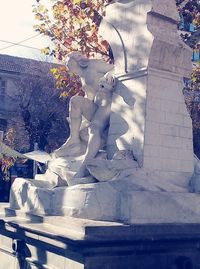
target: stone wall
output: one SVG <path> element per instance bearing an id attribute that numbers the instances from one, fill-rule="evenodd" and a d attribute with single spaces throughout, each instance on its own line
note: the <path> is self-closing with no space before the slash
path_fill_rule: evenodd
<path id="1" fill-rule="evenodd" d="M 188 183 L 188 179 L 193 174 L 193 153 L 192 130 L 191 120 L 187 111 L 182 94 L 183 82 L 183 77 L 189 77 L 191 72 L 191 49 L 184 44 L 178 34 L 177 29 L 178 14 L 174 0 L 167 1 L 163 0 L 137 0 L 133 1 L 119 1 L 107 7 L 107 16 L 101 26 L 101 33 L 109 42 L 113 51 L 115 62 L 115 72 L 118 79 L 118 83 L 112 106 L 112 113 L 110 123 L 110 131 L 108 141 L 108 147 L 110 158 L 116 150 L 126 149 L 133 150 L 133 153 L 139 162 L 140 166 L 147 170 L 156 172 L 164 178 L 179 178 L 184 186 Z"/>

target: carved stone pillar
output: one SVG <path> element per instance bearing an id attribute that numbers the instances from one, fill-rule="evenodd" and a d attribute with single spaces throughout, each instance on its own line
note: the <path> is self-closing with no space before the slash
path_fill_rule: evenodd
<path id="1" fill-rule="evenodd" d="M 174 0 L 136 0 L 134 1 L 119 1 L 108 6 L 106 13 L 106 17 L 101 26 L 101 34 L 110 44 L 113 51 L 116 66 L 115 73 L 119 80 L 116 93 L 113 98 L 112 111 L 108 141 L 108 148 L 110 159 L 116 150 L 127 149 L 132 149 L 142 168 L 155 172 L 163 178 L 168 178 L 175 181 L 180 180 L 180 184 L 186 185 L 193 172 L 193 154 L 192 131 L 192 123 L 186 108 L 182 92 L 183 84 L 183 77 L 189 77 L 191 72 L 191 49 L 182 42 L 177 30 L 177 22 L 179 18 Z"/>

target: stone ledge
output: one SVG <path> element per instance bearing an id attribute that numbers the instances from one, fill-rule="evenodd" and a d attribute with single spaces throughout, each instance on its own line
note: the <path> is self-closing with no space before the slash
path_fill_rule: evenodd
<path id="1" fill-rule="evenodd" d="M 125 225 L 118 223 L 82 220 L 78 219 L 62 217 L 55 223 L 55 218 L 53 217 L 44 217 L 46 223 L 26 223 L 16 217 L 5 218 L 1 218 L 0 223 L 0 240 L 1 244 L 0 253 L 1 265 L 7 266 L 7 262 L 10 256 L 14 257 L 15 255 L 12 250 L 12 239 L 18 239 L 24 241 L 24 246 L 28 252 L 23 252 L 16 254 L 25 258 L 24 260 L 33 268 L 75 269 L 132 269 L 134 265 L 135 269 L 157 268 L 161 269 L 172 268 L 178 268 L 171 265 L 176 264 L 177 259 L 184 258 L 188 260 L 198 268 L 200 261 L 199 257 L 200 241 L 200 224 L 151 224 Z M 63 228 L 63 220 L 67 226 Z M 28 268 L 26 267 L 19 268 L 23 269 Z M 12 232 L 12 228 L 16 227 Z M 7 252 L 3 251 L 7 248 Z M 77 226 L 75 229 L 73 225 Z"/>
<path id="2" fill-rule="evenodd" d="M 26 221 L 17 217 L 5 217 L 0 219 L 0 234 L 3 234 L 2 231 L 13 233 L 14 236 L 21 235 L 29 236 L 33 239 L 37 238 L 29 235 L 36 235 L 46 240 L 58 240 L 62 242 L 72 241 L 75 243 L 85 242 L 93 244 L 99 242 L 110 242 L 110 243 L 123 241 L 124 242 L 135 242 L 139 240 L 153 241 L 157 241 L 165 239 L 170 240 L 177 240 L 181 239 L 189 240 L 193 238 L 200 240 L 200 223 L 165 223 L 137 224 L 131 225 L 115 222 L 97 221 L 73 218 L 69 217 L 57 217 L 59 218 L 52 217 L 44 217 L 44 223 L 32 223 L 27 219 Z M 20 233 L 23 229 L 24 233 Z M 19 234 L 15 234 L 17 230 Z"/>

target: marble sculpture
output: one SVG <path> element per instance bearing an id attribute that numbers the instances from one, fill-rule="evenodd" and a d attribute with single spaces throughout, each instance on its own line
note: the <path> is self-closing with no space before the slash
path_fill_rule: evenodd
<path id="1" fill-rule="evenodd" d="M 70 136 L 64 144 L 49 155 L 39 152 L 24 154 L 29 158 L 47 163 L 47 172 L 42 175 L 36 175 L 36 179 L 28 179 L 18 178 L 12 186 L 10 198 L 10 208 L 19 209 L 29 212 L 51 214 L 63 214 L 68 216 L 89 219 L 115 221 L 122 221 L 127 223 L 184 222 L 193 222 L 200 221 L 199 214 L 199 196 L 194 192 L 200 192 L 200 183 L 199 160 L 194 157 L 192 139 L 192 123 L 186 108 L 182 92 L 183 84 L 183 77 L 190 77 L 191 69 L 191 49 L 183 43 L 177 31 L 178 14 L 174 0 L 161 0 L 129 1 L 114 1 L 107 8 L 106 18 L 101 23 L 100 32 L 111 45 L 115 61 L 115 67 L 97 59 L 88 59 L 79 52 L 73 52 L 69 54 L 66 63 L 69 70 L 80 76 L 85 96 L 74 96 L 70 102 Z M 125 18 L 122 22 L 121 17 Z"/>

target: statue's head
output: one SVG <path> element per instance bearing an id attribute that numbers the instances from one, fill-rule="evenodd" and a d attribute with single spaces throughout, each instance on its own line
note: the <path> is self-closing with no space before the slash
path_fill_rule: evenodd
<path id="1" fill-rule="evenodd" d="M 99 88 L 102 89 L 109 91 L 113 91 L 116 85 L 116 79 L 113 73 L 111 72 L 107 72 L 99 81 Z"/>
<path id="2" fill-rule="evenodd" d="M 78 72 L 79 70 L 77 69 L 83 68 L 87 68 L 90 60 L 83 55 L 79 52 L 77 51 L 75 51 L 68 54 L 66 61 L 66 65 L 69 69 L 71 71 L 75 73 L 80 73 Z"/>

